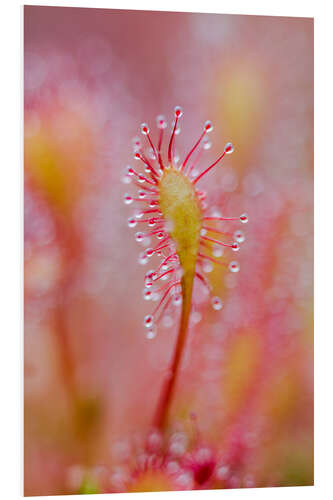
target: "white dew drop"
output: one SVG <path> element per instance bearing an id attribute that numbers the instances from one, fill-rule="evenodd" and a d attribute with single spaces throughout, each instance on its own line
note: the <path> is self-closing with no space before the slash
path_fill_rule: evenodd
<path id="1" fill-rule="evenodd" d="M 141 243 L 142 243 L 142 245 L 146 247 L 150 245 L 151 243 L 151 238 L 149 236 L 145 236 Z"/>
<path id="2" fill-rule="evenodd" d="M 201 321 L 202 317 L 201 313 L 198 311 L 193 311 L 190 316 L 190 320 L 193 325 L 197 324 Z"/>
<path id="3" fill-rule="evenodd" d="M 204 130 L 208 133 L 212 131 L 213 130 L 213 126 L 211 121 L 209 120 L 207 120 L 204 125 Z"/>
<path id="4" fill-rule="evenodd" d="M 248 222 L 248 218 L 247 214 L 243 213 L 245 214 L 243 214 L 239 217 L 241 222 L 244 224 L 246 224 Z"/>
<path id="5" fill-rule="evenodd" d="M 157 331 L 155 327 L 151 328 L 149 328 L 146 333 L 146 338 L 150 340 L 151 339 L 155 338 L 156 336 Z"/>
<path id="6" fill-rule="evenodd" d="M 182 295 L 180 293 L 176 293 L 173 297 L 172 301 L 175 306 L 180 306 L 182 302 Z"/>
<path id="7" fill-rule="evenodd" d="M 140 232 L 138 232 L 135 234 L 135 238 L 137 242 L 142 242 L 144 238 L 145 234 L 144 236 L 144 233 Z"/>
<path id="8" fill-rule="evenodd" d="M 141 142 L 139 138 L 140 137 L 134 137 L 132 140 L 133 150 L 135 151 L 139 151 L 137 150 L 141 149 Z"/>
<path id="9" fill-rule="evenodd" d="M 149 259 L 148 258 L 146 254 L 146 252 L 141 252 L 139 255 L 138 259 L 138 263 L 142 265 L 143 265 L 147 264 Z"/>
<path id="10" fill-rule="evenodd" d="M 217 311 L 222 309 L 223 304 L 220 298 L 216 296 L 214 297 L 213 297 L 211 301 L 213 309 Z"/>
<path id="11" fill-rule="evenodd" d="M 143 296 L 144 300 L 148 301 L 152 299 L 153 292 L 151 292 L 153 291 L 145 288 L 143 291 Z"/>
<path id="12" fill-rule="evenodd" d="M 124 175 L 122 178 L 122 182 L 125 184 L 130 184 L 131 182 L 131 177 L 130 179 L 129 175 Z"/>
<path id="13" fill-rule="evenodd" d="M 212 248 L 212 253 L 214 257 L 221 257 L 223 254 L 223 249 L 220 245 L 214 244 Z"/>
<path id="14" fill-rule="evenodd" d="M 217 479 L 222 480 L 226 479 L 229 473 L 229 467 L 226 465 L 222 465 L 218 467 L 216 471 L 216 475 Z"/>
<path id="15" fill-rule="evenodd" d="M 235 241 L 232 245 L 232 250 L 236 252 L 239 251 L 240 247 L 238 243 L 236 242 Z"/>
<path id="16" fill-rule="evenodd" d="M 179 106 L 175 106 L 174 111 L 175 115 L 179 118 L 183 115 L 183 111 L 181 107 Z"/>
<path id="17" fill-rule="evenodd" d="M 240 268 L 240 266 L 238 262 L 236 261 L 231 261 L 229 265 L 229 270 L 234 273 L 239 272 Z"/>
<path id="18" fill-rule="evenodd" d="M 180 133 L 181 129 L 178 123 L 176 130 L 175 131 L 175 135 L 178 135 Z M 172 130 L 173 130 L 175 123 L 175 121 L 173 121 L 171 125 Z"/>
<path id="19" fill-rule="evenodd" d="M 203 270 L 205 273 L 209 273 L 213 271 L 213 264 L 210 262 L 205 262 L 203 265 Z"/>
<path id="20" fill-rule="evenodd" d="M 204 150 L 209 150 L 211 148 L 212 144 L 212 142 L 208 139 L 204 139 L 203 144 L 202 146 Z"/>
<path id="21" fill-rule="evenodd" d="M 149 154 L 149 158 L 153 160 L 157 159 L 154 151 L 151 147 L 149 150 L 148 156 Z"/>
<path id="22" fill-rule="evenodd" d="M 129 204 L 133 203 L 133 199 L 130 195 L 126 193 L 124 196 L 124 203 L 127 205 L 131 205 Z"/>
<path id="23" fill-rule="evenodd" d="M 145 287 L 147 288 L 151 288 L 153 285 L 153 280 L 151 278 L 147 277 L 145 279 Z"/>
<path id="24" fill-rule="evenodd" d="M 165 129 L 167 127 L 167 123 L 165 118 L 164 115 L 158 115 L 156 118 L 156 123 L 158 128 L 161 129 Z"/>
<path id="25" fill-rule="evenodd" d="M 230 142 L 226 143 L 226 144 L 224 148 L 224 152 L 227 154 L 230 154 L 234 152 L 234 147 L 232 143 Z"/>
<path id="26" fill-rule="evenodd" d="M 146 196 L 146 195 L 145 191 L 141 190 L 138 191 L 138 196 L 140 199 L 144 199 Z"/>
<path id="27" fill-rule="evenodd" d="M 135 218 L 131 217 L 128 220 L 128 227 L 133 228 L 137 225 L 137 220 Z"/>
<path id="28" fill-rule="evenodd" d="M 241 243 L 245 241 L 245 236 L 243 232 L 239 230 L 237 230 L 236 232 L 235 230 L 234 236 L 235 240 L 239 243 Z"/>
<path id="29" fill-rule="evenodd" d="M 142 134 L 144 135 L 148 135 L 149 133 L 149 127 L 146 123 L 142 123 L 140 127 L 141 131 Z"/>
<path id="30" fill-rule="evenodd" d="M 156 302 L 157 301 L 160 299 L 160 293 L 154 291 L 152 295 L 152 301 Z"/>
<path id="31" fill-rule="evenodd" d="M 150 329 L 153 325 L 153 316 L 151 315 L 146 315 L 144 319 L 144 324 L 145 328 Z"/>

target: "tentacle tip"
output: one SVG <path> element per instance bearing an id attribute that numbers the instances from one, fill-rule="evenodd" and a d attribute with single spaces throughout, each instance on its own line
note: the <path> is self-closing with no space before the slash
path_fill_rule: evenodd
<path id="1" fill-rule="evenodd" d="M 176 106 L 174 109 L 174 111 L 176 118 L 180 118 L 183 114 L 183 111 L 181 107 L 180 106 Z"/>
<path id="2" fill-rule="evenodd" d="M 230 142 L 226 143 L 226 144 L 224 148 L 224 152 L 227 154 L 232 154 L 234 151 L 234 147 L 232 143 Z"/>

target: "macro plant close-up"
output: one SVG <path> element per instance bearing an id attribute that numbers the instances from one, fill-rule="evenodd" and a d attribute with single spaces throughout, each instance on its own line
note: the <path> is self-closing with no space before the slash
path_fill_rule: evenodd
<path id="1" fill-rule="evenodd" d="M 313 486 L 313 19 L 303 18 L 25 6 L 24 11 L 24 384 L 24 491 L 26 496 L 275 487 L 273 486 Z"/>

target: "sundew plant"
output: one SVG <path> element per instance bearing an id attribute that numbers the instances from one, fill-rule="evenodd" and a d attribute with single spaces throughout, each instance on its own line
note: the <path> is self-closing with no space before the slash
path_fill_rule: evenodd
<path id="1" fill-rule="evenodd" d="M 313 20 L 301 18 L 24 6 L 24 492 L 26 496 L 217 489 L 313 485 Z"/>
<path id="2" fill-rule="evenodd" d="M 205 136 L 213 130 L 212 122 L 206 121 L 200 136 L 181 163 L 174 151 L 175 136 L 180 132 L 179 121 L 183 113 L 181 106 L 175 106 L 174 119 L 167 149 L 167 160 L 162 159 L 162 143 L 167 124 L 166 119 L 161 115 L 157 116 L 158 142 L 156 148 L 151 138 L 149 126 L 144 122 L 141 126 L 141 132 L 147 139 L 148 150 L 144 148 L 139 139 L 134 138 L 134 158 L 142 163 L 142 172 L 129 167 L 123 182 L 132 183 L 138 188 L 136 195 L 132 196 L 126 193 L 124 197 L 125 204 L 130 205 L 134 202 L 139 208 L 128 220 L 128 226 L 132 228 L 145 224 L 148 232 L 136 231 L 135 238 L 140 243 L 146 238 L 155 240 L 155 247 L 146 249 L 139 257 L 139 263 L 147 264 L 154 255 L 159 257 L 159 265 L 146 273 L 143 294 L 144 299 L 158 302 L 152 314 L 146 315 L 143 322 L 148 340 L 154 338 L 159 324 L 170 310 L 169 323 L 174 323 L 175 309 L 180 307 L 179 331 L 171 366 L 153 424 L 158 428 L 163 428 L 167 418 L 168 410 L 172 397 L 186 339 L 192 305 L 193 286 L 195 279 L 204 287 L 214 310 L 218 311 L 222 309 L 222 300 L 217 296 L 212 296 L 211 286 L 205 274 L 211 271 L 213 265 L 227 266 L 231 272 L 239 272 L 239 264 L 236 260 L 216 259 L 222 255 L 221 249 L 228 249 L 237 252 L 245 238 L 243 231 L 237 230 L 232 233 L 222 226 L 231 221 L 238 221 L 244 224 L 249 220 L 246 214 L 234 217 L 211 214 L 206 193 L 198 187 L 199 180 L 223 160 L 224 156 L 233 153 L 234 147 L 232 143 L 226 143 L 222 153 L 214 162 L 199 173 L 198 166 L 203 151 L 210 148 L 210 143 Z"/>

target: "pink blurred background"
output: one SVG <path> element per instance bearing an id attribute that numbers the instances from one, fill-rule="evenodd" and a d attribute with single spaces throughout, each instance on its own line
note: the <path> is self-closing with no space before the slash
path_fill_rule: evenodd
<path id="1" fill-rule="evenodd" d="M 239 478 L 252 477 L 252 486 L 308 485 L 313 483 L 313 23 L 312 19 L 45 7 L 24 7 L 25 148 L 25 495 L 76 493 L 79 489 L 73 477 L 77 467 L 116 466 L 115 445 L 148 430 L 174 344 L 176 328 L 162 328 L 155 340 L 146 340 L 141 321 L 148 307 L 141 298 L 145 268 L 138 264 L 139 247 L 126 223 L 130 213 L 121 200 L 127 188 L 121 181 L 127 164 L 132 165 L 131 141 L 142 121 L 154 124 L 156 115 L 163 112 L 171 123 L 173 106 L 180 104 L 184 111 L 181 134 L 177 138 L 177 149 L 182 159 L 199 134 L 204 120 L 213 120 L 212 147 L 204 156 L 203 166 L 214 160 L 230 139 L 236 151 L 201 184 L 208 190 L 208 202 L 231 216 L 247 212 L 246 240 L 238 256 L 242 271 L 235 276 L 215 268 L 210 275 L 215 289 L 226 305 L 218 314 L 201 305 L 201 322 L 192 325 L 173 409 L 173 418 L 186 426 L 189 412 L 195 412 L 204 441 L 223 451 L 236 429 L 240 429 L 245 452 Z"/>

